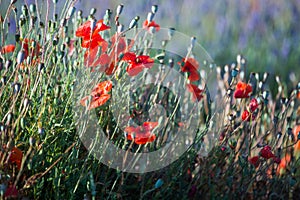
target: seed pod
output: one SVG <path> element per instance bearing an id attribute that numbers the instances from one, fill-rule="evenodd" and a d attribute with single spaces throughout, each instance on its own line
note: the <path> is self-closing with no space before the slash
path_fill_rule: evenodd
<path id="1" fill-rule="evenodd" d="M 14 93 L 17 94 L 19 93 L 21 86 L 21 84 L 19 83 L 15 83 L 13 84 L 14 88 L 13 86 L 14 90 Z"/>

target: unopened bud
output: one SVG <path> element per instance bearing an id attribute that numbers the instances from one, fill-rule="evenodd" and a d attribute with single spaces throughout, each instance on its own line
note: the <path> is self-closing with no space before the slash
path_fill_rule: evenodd
<path id="1" fill-rule="evenodd" d="M 118 6 L 116 10 L 116 16 L 118 16 L 122 13 L 124 5 L 122 4 L 118 5 Z"/>
<path id="2" fill-rule="evenodd" d="M 158 6 L 157 5 L 153 5 L 151 8 L 151 12 L 155 14 L 157 11 L 158 10 Z"/>
<path id="3" fill-rule="evenodd" d="M 155 15 L 153 14 L 155 13 L 149 12 L 147 16 L 147 21 L 150 22 L 152 21 Z"/>

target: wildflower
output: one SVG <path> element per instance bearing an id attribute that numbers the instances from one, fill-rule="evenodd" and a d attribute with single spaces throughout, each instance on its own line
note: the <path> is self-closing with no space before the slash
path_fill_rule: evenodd
<path id="1" fill-rule="evenodd" d="M 237 98 L 247 98 L 249 97 L 251 92 L 252 92 L 252 86 L 249 84 L 241 82 L 238 82 L 236 89 L 234 93 L 234 97 Z"/>
<path id="2" fill-rule="evenodd" d="M 249 110 L 252 112 L 254 112 L 258 107 L 258 102 L 256 98 L 253 98 L 250 102 L 249 106 Z"/>
<path id="3" fill-rule="evenodd" d="M 196 101 L 196 100 L 199 101 L 203 98 L 202 92 L 204 91 L 202 90 L 195 85 L 193 84 L 187 84 L 187 88 L 189 92 L 190 91 L 193 95 L 193 100 Z"/>
<path id="4" fill-rule="evenodd" d="M 160 25 L 155 23 L 155 21 L 151 21 L 145 20 L 143 24 L 143 28 L 149 31 L 151 27 L 154 27 L 156 31 L 156 32 L 160 30 Z"/>
<path id="5" fill-rule="evenodd" d="M 76 31 L 75 35 L 78 37 L 82 37 L 83 40 L 81 46 L 84 48 L 88 48 L 93 49 L 97 47 L 97 46 L 104 45 L 102 44 L 106 42 L 105 41 L 99 34 L 99 32 L 109 29 L 110 27 L 104 24 L 103 21 L 104 20 L 99 20 L 95 25 L 93 29 L 93 31 L 91 25 L 92 25 L 90 20 L 80 26 Z"/>
<path id="6" fill-rule="evenodd" d="M 16 147 L 13 147 L 10 153 L 9 157 L 8 162 L 12 164 L 16 164 L 17 167 L 20 171 L 22 159 L 23 158 L 23 154 L 21 150 Z"/>
<path id="7" fill-rule="evenodd" d="M 249 123 L 252 119 L 252 121 L 255 120 L 256 116 L 255 114 L 251 113 L 247 110 L 244 110 L 242 114 L 242 120 L 244 121 L 248 121 Z"/>
<path id="8" fill-rule="evenodd" d="M 128 140 L 132 140 L 137 144 L 144 144 L 152 142 L 156 139 L 156 135 L 150 132 L 158 125 L 158 122 L 144 122 L 143 125 L 136 127 L 134 127 L 130 126 L 125 128 L 125 132 L 127 133 L 127 138 Z"/>
<path id="9" fill-rule="evenodd" d="M 248 159 L 248 160 L 250 164 L 252 164 L 256 169 L 258 167 L 260 163 L 259 156 L 255 156 Z"/>
<path id="10" fill-rule="evenodd" d="M 11 44 L 9 45 L 7 45 L 2 48 L 1 51 L 2 54 L 10 53 L 14 51 L 15 49 L 15 45 Z"/>
<path id="11" fill-rule="evenodd" d="M 271 148 L 269 145 L 265 145 L 267 146 L 263 147 L 263 149 L 261 149 L 260 154 L 260 156 L 266 159 L 273 158 L 276 156 L 272 153 Z"/>
<path id="12" fill-rule="evenodd" d="M 107 93 L 109 93 L 111 91 L 112 87 L 112 82 L 110 81 L 104 81 L 100 83 L 95 87 L 94 88 L 91 93 L 91 100 L 88 110 L 99 107 L 99 106 L 103 105 L 109 100 L 111 95 Z M 88 106 L 87 101 L 90 97 L 90 96 L 87 96 L 80 100 L 81 105 L 86 106 Z"/>
<path id="13" fill-rule="evenodd" d="M 201 78 L 200 77 L 198 72 L 199 64 L 194 58 L 183 58 L 181 62 L 177 63 L 181 66 L 181 71 L 184 72 L 188 72 L 188 79 L 191 81 L 197 81 Z"/>
<path id="14" fill-rule="evenodd" d="M 130 64 L 129 65 L 126 70 L 130 77 L 131 76 L 135 76 L 139 73 L 145 68 L 150 68 L 153 66 L 154 60 L 149 57 L 150 56 L 142 55 L 138 56 L 134 53 L 132 52 L 128 52 L 126 53 L 125 53 L 122 59 L 123 60 Z"/>

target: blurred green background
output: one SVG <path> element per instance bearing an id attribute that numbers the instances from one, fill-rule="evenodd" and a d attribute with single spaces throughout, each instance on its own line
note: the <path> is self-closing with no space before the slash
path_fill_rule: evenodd
<path id="1" fill-rule="evenodd" d="M 102 18 L 107 8 L 111 8 L 114 12 L 118 4 L 123 3 L 124 9 L 120 20 L 126 27 L 137 14 L 141 17 L 142 21 L 145 19 L 153 4 L 157 4 L 159 8 L 154 20 L 163 27 L 174 27 L 176 30 L 191 36 L 196 36 L 198 41 L 208 52 L 218 65 L 230 64 L 235 61 L 236 55 L 240 53 L 247 58 L 249 71 L 260 72 L 266 71 L 274 75 L 281 75 L 283 79 L 288 80 L 289 72 L 295 72 L 296 78 L 300 81 L 299 74 L 300 70 L 299 66 L 300 62 L 300 29 L 299 25 L 300 17 L 300 0 L 250 0 L 246 1 L 236 0 L 218 0 L 214 1 L 200 0 L 79 0 L 76 4 L 76 10 L 82 10 L 84 15 L 87 16 L 91 8 L 97 8 L 97 18 Z M 1 14 L 4 15 L 9 0 L 2 0 L 1 5 Z M 19 5 L 25 3 L 30 4 L 35 2 L 35 0 L 18 0 Z M 37 2 L 45 8 L 47 0 L 39 0 Z M 59 0 L 59 5 L 62 6 L 65 1 Z M 52 0 L 48 0 L 52 4 Z"/>

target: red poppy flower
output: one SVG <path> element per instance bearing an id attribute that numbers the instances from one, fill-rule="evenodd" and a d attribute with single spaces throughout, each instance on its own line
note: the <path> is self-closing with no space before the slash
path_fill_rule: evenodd
<path id="1" fill-rule="evenodd" d="M 125 53 L 122 59 L 123 60 L 130 64 L 129 65 L 126 70 L 130 77 L 131 76 L 135 76 L 142 71 L 143 71 L 144 68 L 150 68 L 153 66 L 154 60 L 149 57 L 150 56 L 142 55 L 138 56 L 134 53 L 132 52 L 129 52 Z"/>
<path id="2" fill-rule="evenodd" d="M 198 71 L 199 65 L 198 61 L 193 58 L 183 58 L 181 62 L 177 63 L 181 66 L 181 71 L 183 72 L 187 72 L 189 73 L 188 78 L 191 81 L 198 81 L 200 78 Z"/>
<path id="3" fill-rule="evenodd" d="M 144 122 L 142 126 L 134 127 L 130 126 L 125 128 L 125 132 L 127 133 L 127 138 L 128 140 L 132 140 L 137 144 L 144 144 L 153 142 L 156 138 L 156 135 L 150 132 L 158 125 L 158 122 Z"/>
<path id="4" fill-rule="evenodd" d="M 150 27 L 154 27 L 156 31 L 159 31 L 160 29 L 160 25 L 155 23 L 155 21 L 148 22 L 150 21 L 146 20 L 145 20 L 143 24 L 143 28 L 149 31 Z"/>
<path id="5" fill-rule="evenodd" d="M 298 91 L 297 94 L 297 99 L 299 99 L 300 101 L 300 91 Z"/>
<path id="6" fill-rule="evenodd" d="M 256 115 L 252 113 L 251 114 L 248 110 L 244 110 L 244 112 L 242 114 L 242 119 L 243 121 L 247 121 L 250 122 L 251 120 L 254 121 L 256 117 Z"/>
<path id="7" fill-rule="evenodd" d="M 8 162 L 12 164 L 16 164 L 18 169 L 20 170 L 22 161 L 23 155 L 22 151 L 16 147 L 13 147 L 10 153 Z"/>
<path id="8" fill-rule="evenodd" d="M 89 20 L 83 24 L 76 30 L 75 35 L 78 37 L 82 37 L 83 41 L 82 42 L 82 47 L 85 48 L 90 48 L 92 49 L 98 46 L 103 45 L 101 44 L 105 41 L 104 40 L 99 34 L 100 31 L 103 31 L 109 29 L 110 27 L 104 24 L 103 21 L 104 20 L 99 20 L 96 24 L 92 31 L 91 28 L 91 21 Z"/>
<path id="9" fill-rule="evenodd" d="M 260 156 L 266 159 L 273 158 L 276 156 L 272 153 L 271 148 L 269 145 L 266 145 L 266 146 L 262 148 L 260 152 Z"/>
<path id="10" fill-rule="evenodd" d="M 195 85 L 193 84 L 187 84 L 187 88 L 191 93 L 192 91 L 193 96 L 193 100 L 196 101 L 196 100 L 199 101 L 203 98 L 202 92 L 204 91 L 202 90 Z"/>
<path id="11" fill-rule="evenodd" d="M 252 92 L 252 86 L 249 84 L 241 82 L 238 82 L 236 89 L 234 93 L 234 97 L 237 98 L 247 98 L 249 97 L 251 92 Z"/>
<path id="12" fill-rule="evenodd" d="M 90 106 L 89 104 L 88 110 L 90 110 L 94 108 L 96 108 L 106 103 L 110 98 L 110 94 L 107 94 L 111 91 L 112 87 L 112 82 L 110 81 L 104 81 L 100 83 L 92 90 L 91 95 L 91 97 L 89 96 L 84 97 L 80 102 L 81 104 L 82 105 L 86 107 L 88 106 L 87 103 L 88 99 L 92 98 L 91 99 Z"/>
<path id="13" fill-rule="evenodd" d="M 2 48 L 1 53 L 4 54 L 13 52 L 15 49 L 15 45 L 11 44 L 9 45 L 7 45 Z"/>
<path id="14" fill-rule="evenodd" d="M 95 48 L 85 52 L 84 59 L 84 64 L 89 67 L 95 67 L 100 65 L 100 71 L 104 72 L 107 74 L 105 75 L 110 75 L 114 73 L 114 72 L 117 68 L 117 63 L 120 58 L 121 54 L 128 51 L 133 46 L 134 42 L 133 40 L 127 45 L 125 37 L 120 36 L 120 35 L 121 34 L 117 33 L 111 37 L 111 41 L 109 45 L 106 41 L 101 43 L 101 52 L 100 56 L 97 56 L 98 50 L 100 51 L 100 48 Z M 108 54 L 107 49 L 109 49 L 109 53 Z"/>
<path id="15" fill-rule="evenodd" d="M 253 156 L 255 157 L 248 158 L 248 160 L 250 164 L 254 165 L 255 169 L 256 168 L 258 167 L 260 163 L 259 158 L 259 156 Z"/>
<path id="16" fill-rule="evenodd" d="M 253 112 L 257 109 L 259 105 L 257 100 L 258 99 L 254 98 L 250 101 L 249 108 L 249 109 L 252 113 Z"/>
<path id="17" fill-rule="evenodd" d="M 40 52 L 40 48 L 41 48 L 39 44 L 37 42 L 34 48 L 30 45 L 35 41 L 31 39 L 26 38 L 22 40 L 22 48 L 24 52 L 25 56 L 24 59 L 26 59 L 29 55 L 32 59 L 34 56 L 38 57 Z"/>

